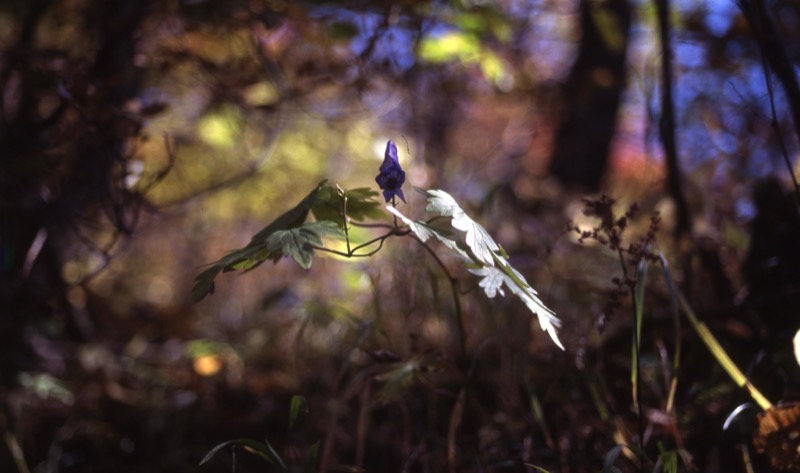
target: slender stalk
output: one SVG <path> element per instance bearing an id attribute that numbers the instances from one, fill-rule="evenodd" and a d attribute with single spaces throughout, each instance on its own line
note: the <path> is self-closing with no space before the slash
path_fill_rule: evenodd
<path id="1" fill-rule="evenodd" d="M 343 206 L 343 213 L 345 221 L 345 235 L 347 248 L 346 252 L 315 245 L 309 245 L 315 250 L 349 258 L 372 256 L 382 249 L 385 240 L 393 236 L 404 236 L 412 233 L 411 229 L 404 229 L 400 227 L 396 216 L 394 216 L 393 226 L 387 233 L 352 248 L 349 240 L 348 221 L 346 215 L 347 198 L 345 194 Z M 463 319 L 463 311 L 460 299 L 460 288 L 459 281 L 449 271 L 437 254 L 426 244 L 414 235 L 414 239 L 420 243 L 431 256 L 444 273 L 449 283 L 454 301 L 456 325 L 459 337 L 459 345 L 460 359 L 465 361 L 466 351 L 466 337 Z M 357 254 L 358 251 L 378 242 L 378 247 L 370 252 Z M 385 228 L 385 225 L 369 225 L 376 227 Z M 395 205 L 395 199 L 393 195 L 391 204 Z"/>
<path id="2" fill-rule="evenodd" d="M 671 309 L 674 321 L 675 333 L 675 351 L 672 362 L 671 378 L 669 388 L 669 394 L 665 408 L 665 412 L 672 413 L 677 386 L 678 378 L 678 371 L 680 366 L 681 346 L 681 328 L 680 315 L 678 305 L 677 289 L 669 273 L 669 266 L 665 256 L 661 253 L 658 253 L 670 295 Z"/>
<path id="3" fill-rule="evenodd" d="M 311 244 L 307 245 L 317 251 L 325 252 L 348 258 L 367 257 L 374 255 L 381 249 L 386 239 L 393 236 L 403 236 L 412 232 L 409 230 L 394 229 L 389 232 L 388 233 L 370 240 L 355 247 L 351 248 L 348 241 L 348 251 L 346 252 Z M 379 246 L 374 250 L 367 253 L 356 254 L 356 252 L 375 243 L 379 243 Z"/>
<path id="4" fill-rule="evenodd" d="M 444 273 L 449 282 L 453 296 L 455 311 L 457 328 L 459 333 L 460 357 L 462 361 L 466 358 L 466 337 L 463 320 L 463 313 L 460 300 L 459 281 L 449 271 L 437 254 L 426 244 L 421 240 L 415 236 L 414 239 L 419 242 L 428 253 L 432 256 L 434 260 Z"/>
<path id="5" fill-rule="evenodd" d="M 372 224 L 356 222 L 352 220 L 349 222 L 351 226 L 362 228 L 382 228 L 389 229 L 394 228 L 393 225 L 388 224 L 384 223 L 372 223 Z"/>
<path id="6" fill-rule="evenodd" d="M 796 134 L 800 139 L 800 87 L 794 65 L 787 50 L 784 40 L 779 33 L 767 9 L 763 0 L 741 0 L 737 2 L 752 30 L 763 59 L 771 103 L 772 107 L 773 96 L 771 85 L 770 70 L 774 73 L 783 87 L 785 95 L 785 102 L 792 114 Z M 783 157 L 787 160 L 794 184 L 796 196 L 800 202 L 800 189 L 787 154 Z M 773 107 L 773 120 L 776 121 Z M 770 71 L 766 70 L 768 65 Z"/>
<path id="7" fill-rule="evenodd" d="M 640 400 L 641 396 L 641 383 L 638 382 L 638 376 L 640 372 L 640 353 L 641 349 L 640 344 L 640 325 L 638 315 L 640 310 L 639 303 L 634 286 L 630 280 L 622 249 L 618 249 L 617 251 L 621 266 L 623 271 L 624 283 L 627 284 L 630 290 L 633 307 L 632 315 L 633 319 L 633 361 L 637 375 L 637 379 L 631 380 L 635 383 L 633 388 L 634 406 L 637 412 L 638 422 L 638 434 L 640 447 L 644 449 L 644 417 L 642 407 Z M 644 466 L 642 463 L 642 470 Z"/>
<path id="8" fill-rule="evenodd" d="M 397 216 L 393 214 L 393 223 L 395 228 L 398 228 L 398 225 Z M 396 196 L 393 195 L 392 198 L 391 203 L 393 207 L 396 207 Z"/>
<path id="9" fill-rule="evenodd" d="M 764 411 L 774 408 L 772 404 L 746 377 L 731 359 L 727 353 L 704 323 L 699 320 L 697 316 L 680 291 L 677 291 L 679 303 L 683 311 L 696 331 L 718 362 L 738 386 L 746 388 L 751 396 Z"/>
<path id="10" fill-rule="evenodd" d="M 345 191 L 343 194 L 343 202 L 342 215 L 344 227 L 344 231 L 346 240 L 347 253 L 352 253 L 351 248 L 349 236 L 349 220 L 347 216 L 347 203 L 348 199 Z"/>

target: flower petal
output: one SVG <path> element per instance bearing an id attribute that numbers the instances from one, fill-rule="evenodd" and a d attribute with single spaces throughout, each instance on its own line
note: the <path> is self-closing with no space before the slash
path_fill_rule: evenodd
<path id="1" fill-rule="evenodd" d="M 406 202 L 402 190 L 402 186 L 405 181 L 405 172 L 400 165 L 397 153 L 397 149 L 393 141 L 389 140 L 386 148 L 384 161 L 380 167 L 380 173 L 375 179 L 383 193 L 385 199 L 388 203 L 394 196 L 398 196 L 404 203 Z"/>

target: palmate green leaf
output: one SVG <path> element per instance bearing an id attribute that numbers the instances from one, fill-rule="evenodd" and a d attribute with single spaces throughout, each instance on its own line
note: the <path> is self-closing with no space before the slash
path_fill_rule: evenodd
<path id="1" fill-rule="evenodd" d="M 478 276 L 483 277 L 479 283 L 479 287 L 483 288 L 488 298 L 494 298 L 498 292 L 501 296 L 505 296 L 502 286 L 506 280 L 506 276 L 501 270 L 493 266 L 488 267 L 470 268 L 469 272 Z"/>
<path id="2" fill-rule="evenodd" d="M 444 217 L 451 217 L 450 223 L 454 229 L 467 233 L 462 242 L 455 235 L 428 222 L 414 221 L 405 216 L 393 206 L 387 206 L 388 211 L 399 218 L 423 243 L 433 236 L 440 240 L 445 246 L 454 251 L 465 260 L 471 273 L 481 277 L 479 284 L 489 298 L 494 298 L 498 294 L 505 296 L 503 286 L 507 287 L 513 294 L 520 298 L 527 308 L 537 316 L 540 326 L 551 338 L 555 344 L 563 350 L 564 348 L 557 335 L 557 329 L 561 323 L 553 311 L 546 307 L 539 297 L 537 292 L 529 285 L 522 274 L 512 267 L 508 261 L 508 256 L 504 249 L 498 245 L 483 227 L 468 216 L 460 207 L 453 197 L 441 190 L 417 190 L 427 197 L 426 211 L 437 213 Z"/>
<path id="3" fill-rule="evenodd" d="M 191 299 L 193 302 L 197 302 L 203 299 L 206 295 L 213 294 L 215 289 L 214 278 L 222 271 L 222 267 L 215 264 L 195 277 L 191 293 Z"/>
<path id="4" fill-rule="evenodd" d="M 327 186 L 320 195 L 311 210 L 316 220 L 321 221 L 326 220 L 336 222 L 342 229 L 344 224 L 342 214 L 345 208 L 350 219 L 357 221 L 362 221 L 367 218 L 380 218 L 382 214 L 379 209 L 381 204 L 376 198 L 379 193 L 368 188 L 359 188 L 351 190 L 345 190 L 338 187 Z"/>
<path id="5" fill-rule="evenodd" d="M 422 242 L 426 242 L 429 238 L 434 237 L 444 244 L 448 248 L 454 251 L 466 261 L 471 261 L 476 258 L 470 257 L 470 253 L 463 243 L 457 241 L 451 233 L 422 221 L 413 221 L 405 216 L 393 206 L 386 206 L 387 210 L 398 217 L 404 224 L 408 225 L 411 230 Z"/>
<path id="6" fill-rule="evenodd" d="M 404 224 L 408 226 L 415 235 L 424 243 L 434 235 L 433 231 L 428 226 L 425 222 L 417 222 L 408 218 L 393 206 L 386 206 L 387 211 L 398 217 Z"/>
<path id="7" fill-rule="evenodd" d="M 512 292 L 519 297 L 529 310 L 537 316 L 541 329 L 547 333 L 558 347 L 564 350 L 564 346 L 560 341 L 557 334 L 557 329 L 561 323 L 553 311 L 546 307 L 539 298 L 535 290 L 526 283 L 522 285 L 516 284 L 506 284 Z M 510 267 L 505 267 L 514 273 L 516 271 Z M 508 278 L 513 281 L 515 278 Z"/>
<path id="8" fill-rule="evenodd" d="M 451 195 L 441 190 L 427 190 L 423 192 L 427 199 L 426 211 L 438 213 L 442 216 L 452 217 L 451 225 L 455 228 L 466 233 L 465 242 L 480 263 L 490 266 L 494 265 L 494 253 L 500 250 L 499 246 L 482 226 L 470 218 L 460 207 Z"/>
<path id="9" fill-rule="evenodd" d="M 251 270 L 267 260 L 277 261 L 283 256 L 290 256 L 305 269 L 310 268 L 313 251 L 309 244 L 321 246 L 323 236 L 340 233 L 335 222 L 316 222 L 309 224 L 304 223 L 313 208 L 330 199 L 330 195 L 338 191 L 327 184 L 327 180 L 323 180 L 303 200 L 253 236 L 247 246 L 230 252 L 218 261 L 214 263 L 196 277 L 191 292 L 191 298 L 195 303 L 214 291 L 214 280 L 219 273 L 237 270 Z"/>
<path id="10" fill-rule="evenodd" d="M 348 218 L 361 222 L 368 218 L 380 219 L 383 215 L 380 209 L 381 203 L 375 198 L 380 194 L 369 188 L 358 188 L 350 190 L 345 190 L 338 187 L 337 188 L 329 187 L 329 192 L 324 194 L 324 198 L 320 198 L 311 210 L 316 220 L 321 221 L 326 220 L 336 222 L 343 230 L 344 222 L 342 215 L 346 202 L 346 209 Z"/>
<path id="11" fill-rule="evenodd" d="M 276 231 L 289 229 L 300 225 L 305 222 L 311 209 L 327 199 L 332 190 L 331 186 L 327 184 L 327 179 L 320 182 L 316 188 L 310 193 L 297 205 L 277 218 L 277 219 L 253 236 L 248 247 L 256 246 L 262 243 Z"/>
<path id="12" fill-rule="evenodd" d="M 306 223 L 296 228 L 285 230 L 279 230 L 270 235 L 266 242 L 266 248 L 269 255 L 279 253 L 284 256 L 289 256 L 299 264 L 302 268 L 307 269 L 311 267 L 314 250 L 314 246 L 323 246 L 322 237 L 332 235 L 341 235 L 341 231 L 335 222 L 327 221 Z"/>
<path id="13" fill-rule="evenodd" d="M 247 247 L 229 252 L 225 257 L 214 263 L 207 269 L 201 273 L 195 278 L 193 287 L 191 291 L 191 297 L 194 302 L 199 301 L 209 294 L 213 294 L 214 290 L 214 280 L 220 272 L 225 272 L 239 269 L 248 270 L 253 268 L 262 262 L 269 258 L 277 259 L 281 255 L 271 255 L 262 244 L 259 246 Z"/>
<path id="14" fill-rule="evenodd" d="M 503 258 L 495 254 L 496 265 L 469 269 L 470 273 L 483 277 L 479 283 L 489 298 L 494 298 L 497 294 L 504 295 L 502 288 L 503 284 L 515 295 L 520 298 L 529 310 L 537 316 L 540 326 L 551 338 L 556 345 L 563 350 L 564 348 L 557 335 L 557 329 L 561 323 L 553 311 L 546 307 L 539 298 L 537 293 L 527 282 L 524 277 Z"/>
<path id="15" fill-rule="evenodd" d="M 280 259 L 281 254 L 272 253 L 267 250 L 263 244 L 260 247 L 250 248 L 240 254 L 240 260 L 238 263 L 228 266 L 222 271 L 225 272 L 236 270 L 249 271 L 255 268 L 268 259 L 276 262 Z"/>

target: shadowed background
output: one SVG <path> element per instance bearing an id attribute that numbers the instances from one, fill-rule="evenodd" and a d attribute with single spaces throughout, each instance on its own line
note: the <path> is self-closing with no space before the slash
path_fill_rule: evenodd
<path id="1" fill-rule="evenodd" d="M 797 399 L 797 366 L 791 352 L 800 282 L 800 226 L 792 174 L 797 153 L 795 72 L 800 55 L 800 6 L 793 2 L 674 1 L 425 1 L 377 2 L 7 0 L 0 4 L 0 415 L 1 471 L 228 471 L 229 456 L 196 466 L 212 446 L 237 437 L 267 438 L 288 462 L 298 466 L 318 440 L 320 468 L 343 463 L 378 471 L 531 471 L 526 462 L 554 471 L 596 471 L 615 443 L 635 441 L 638 420 L 630 408 L 630 302 L 608 311 L 620 261 L 601 245 L 579 244 L 566 224 L 592 225 L 580 198 L 602 192 L 617 199 L 619 216 L 635 201 L 640 209 L 626 230 L 631 241 L 646 233 L 653 211 L 663 217 L 657 239 L 685 293 L 734 358 L 774 401 Z M 554 347 L 521 305 L 508 298 L 488 302 L 475 296 L 474 281 L 464 272 L 467 341 L 471 378 L 454 369 L 453 302 L 444 275 L 412 241 L 397 240 L 371 259 L 317 258 L 308 273 L 287 261 L 217 278 L 216 293 L 193 305 L 188 294 L 202 266 L 247 243 L 258 230 L 302 199 L 323 177 L 346 188 L 373 187 L 387 140 L 394 140 L 407 176 L 405 212 L 421 211 L 422 201 L 410 187 L 445 189 L 505 247 L 514 263 L 561 318 L 565 353 Z M 656 280 L 647 301 L 642 356 L 648 451 L 658 453 L 657 442 L 686 451 L 683 459 L 704 471 L 738 471 L 743 439 L 721 429 L 725 417 L 749 397 L 730 382 L 689 329 L 674 333 L 666 285 Z M 665 416 L 668 364 L 676 339 L 684 340 L 675 417 Z M 289 430 L 290 398 L 298 393 L 306 398 L 309 411 Z M 244 468 L 265 466 L 243 453 L 236 460 Z M 353 238 L 370 239 L 370 230 L 353 230 Z M 671 40 L 666 55 L 661 33 Z"/>

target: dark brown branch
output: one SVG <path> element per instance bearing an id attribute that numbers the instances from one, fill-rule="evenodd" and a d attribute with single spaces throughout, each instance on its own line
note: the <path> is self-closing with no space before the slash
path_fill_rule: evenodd
<path id="1" fill-rule="evenodd" d="M 777 119 L 774 109 L 774 98 L 769 70 L 773 71 L 783 87 L 789 107 L 792 113 L 796 135 L 800 140 L 800 85 L 794 70 L 794 66 L 789 56 L 783 41 L 765 7 L 763 0 L 740 0 L 739 5 L 752 30 L 762 55 L 773 117 L 773 127 L 778 135 L 779 142 L 793 180 L 796 197 L 800 202 L 800 189 L 790 161 L 778 128 Z"/>

